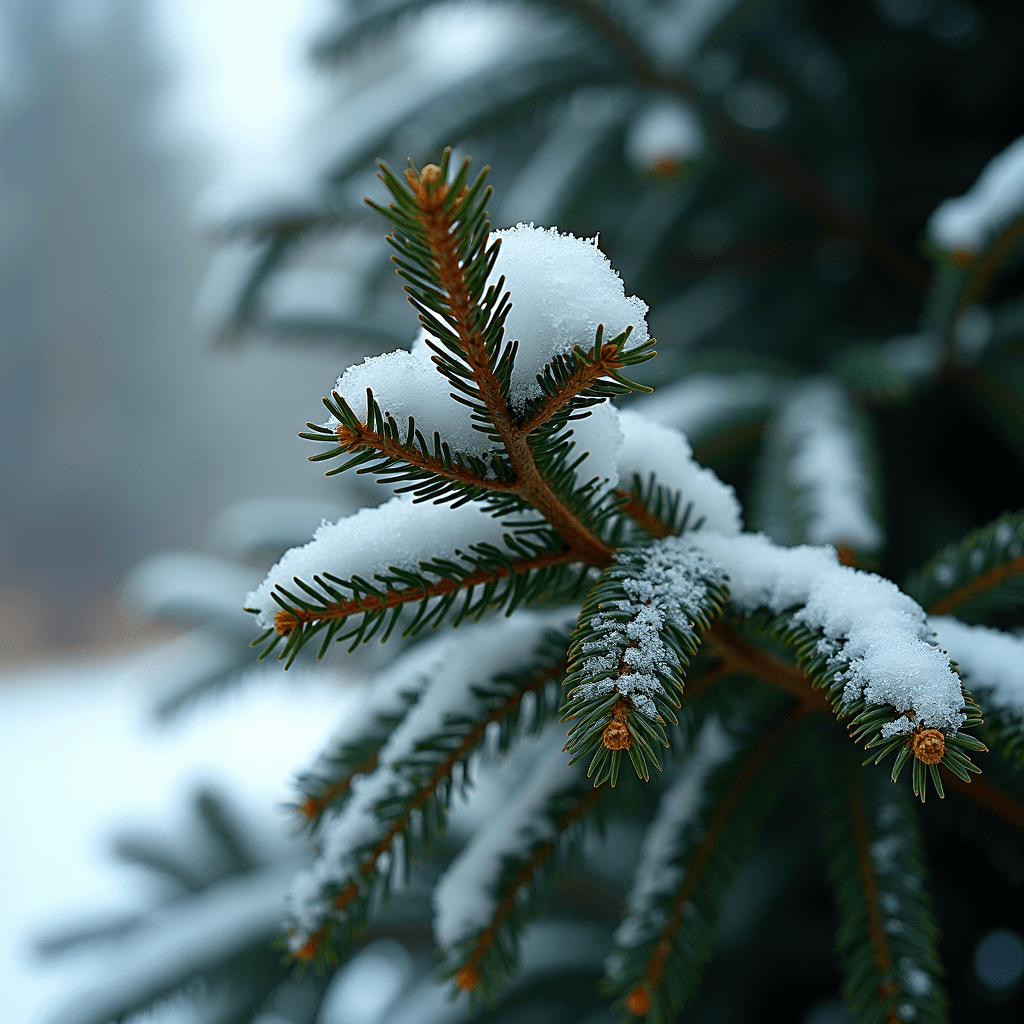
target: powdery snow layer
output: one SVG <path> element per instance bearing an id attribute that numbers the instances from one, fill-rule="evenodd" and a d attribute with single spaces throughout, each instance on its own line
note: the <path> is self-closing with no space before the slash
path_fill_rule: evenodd
<path id="1" fill-rule="evenodd" d="M 717 720 L 711 718 L 702 728 L 691 753 L 678 776 L 661 796 L 656 815 L 645 835 L 640 850 L 634 883 L 627 901 L 628 910 L 615 933 L 615 942 L 619 947 L 634 948 L 649 938 L 665 924 L 664 913 L 654 904 L 658 898 L 675 892 L 683 876 L 682 868 L 672 862 L 684 852 L 687 829 L 701 810 L 707 778 L 731 755 L 733 745 Z"/>
<path id="2" fill-rule="evenodd" d="M 1016 140 L 987 164 L 969 191 L 962 196 L 945 200 L 934 212 L 928 222 L 927 231 L 933 241 L 947 251 L 963 250 L 976 251 L 983 249 L 993 237 L 1012 220 L 1024 213 L 1024 136 Z"/>
<path id="3" fill-rule="evenodd" d="M 495 284 L 500 276 L 506 277 L 504 287 L 511 295 L 511 309 L 505 321 L 505 339 L 520 342 L 509 393 L 513 405 L 521 408 L 527 400 L 542 394 L 535 377 L 556 355 L 570 353 L 576 344 L 587 351 L 593 346 L 598 325 L 604 324 L 604 337 L 609 340 L 631 326 L 633 330 L 626 348 L 634 348 L 648 339 L 647 304 L 635 296 L 626 297 L 623 282 L 597 245 L 597 239 L 579 239 L 552 228 L 546 229 L 523 224 L 494 234 L 501 239 L 501 249 L 488 283 Z"/>
<path id="4" fill-rule="evenodd" d="M 543 813 L 548 800 L 555 794 L 583 779 L 583 768 L 578 764 L 568 768 L 563 750 L 564 730 L 552 724 L 538 737 L 523 744 L 520 750 L 522 762 L 530 764 L 528 775 L 517 788 L 512 798 L 500 807 L 455 859 L 441 877 L 434 891 L 434 933 L 440 948 L 448 950 L 489 925 L 501 896 L 497 889 L 505 857 L 525 857 L 534 845 L 555 838 L 554 824 Z"/>
<path id="5" fill-rule="evenodd" d="M 813 544 L 843 544 L 864 552 L 876 551 L 883 543 L 883 534 L 871 514 L 869 506 L 870 483 L 865 469 L 863 440 L 852 421 L 852 413 L 844 389 L 829 379 L 817 379 L 800 386 L 781 409 L 777 423 L 778 441 L 790 451 L 788 471 L 798 491 L 800 510 L 806 518 L 805 527 L 806 539 Z"/>
<path id="6" fill-rule="evenodd" d="M 358 575 L 371 582 L 375 573 L 385 573 L 390 566 L 409 571 L 418 571 L 419 564 L 432 558 L 455 559 L 459 551 L 467 551 L 472 544 L 488 543 L 502 547 L 502 535 L 509 531 L 508 520 L 495 519 L 477 503 L 468 503 L 458 508 L 427 503 L 415 504 L 408 497 L 396 496 L 381 506 L 364 509 L 333 524 L 324 523 L 307 545 L 289 550 L 270 571 L 263 583 L 246 597 L 246 607 L 258 609 L 257 623 L 262 628 L 269 628 L 279 607 L 272 595 L 277 584 L 293 590 L 295 576 L 312 585 L 314 575 L 326 572 L 345 580 Z"/>
<path id="7" fill-rule="evenodd" d="M 472 690 L 498 673 L 513 672 L 532 663 L 535 649 L 548 630 L 567 628 L 575 619 L 576 609 L 564 609 L 547 613 L 519 612 L 509 618 L 496 619 L 427 641 L 421 656 L 425 672 L 420 697 L 379 753 L 378 766 L 371 774 L 353 779 L 350 798 L 338 813 L 325 819 L 319 834 L 320 853 L 315 862 L 296 877 L 288 900 L 294 930 L 290 939 L 292 949 L 299 949 L 332 911 L 324 890 L 333 884 L 344 884 L 358 873 L 359 849 L 380 839 L 387 826 L 382 824 L 374 809 L 384 799 L 409 795 L 413 791 L 407 776 L 394 767 L 413 753 L 418 743 L 442 731 L 448 716 L 472 714 L 479 703 Z M 557 744 L 563 765 L 567 759 Z"/>
<path id="8" fill-rule="evenodd" d="M 433 364 L 426 333 L 421 331 L 413 343 L 411 351 L 401 350 L 368 358 L 347 370 L 338 380 L 336 388 L 362 422 L 366 423 L 366 390 L 370 388 L 382 412 L 391 414 L 399 424 L 404 440 L 409 416 L 414 417 L 417 427 L 429 441 L 435 429 L 454 451 L 480 456 L 503 451 L 501 444 L 474 427 L 469 408 L 452 398 L 453 388 Z M 594 477 L 604 479 L 609 487 L 617 482 L 613 455 L 621 440 L 614 407 L 607 401 L 591 408 L 589 415 L 572 423 L 575 458 L 587 451 L 588 457 L 577 470 L 577 478 L 581 484 Z M 339 424 L 333 416 L 324 424 L 333 429 Z"/>
<path id="9" fill-rule="evenodd" d="M 763 534 L 728 537 L 700 531 L 689 537 L 728 575 L 732 604 L 747 613 L 766 607 L 776 614 L 794 609 L 790 622 L 824 632 L 820 650 L 831 655 L 831 664 L 845 681 L 844 701 L 848 704 L 863 696 L 868 705 L 888 704 L 899 712 L 913 712 L 914 718 L 902 717 L 882 728 L 884 737 L 909 732 L 917 725 L 954 731 L 964 722 L 964 700 L 959 681 L 942 649 L 929 642 L 932 633 L 922 608 L 893 583 L 878 576 L 840 565 L 835 550 L 829 547 L 780 548 Z"/>
<path id="10" fill-rule="evenodd" d="M 677 430 L 660 424 L 633 410 L 621 410 L 618 415 L 624 441 L 617 455 L 618 476 L 625 488 L 631 486 L 636 475 L 645 487 L 652 472 L 662 486 L 682 492 L 682 504 L 693 503 L 689 524 L 702 520 L 704 529 L 730 535 L 738 533 L 742 529 L 741 508 L 733 488 L 720 481 L 711 469 L 702 467 L 693 459 L 692 450 L 686 437 Z"/>
<path id="11" fill-rule="evenodd" d="M 983 708 L 995 708 L 1018 720 L 1024 721 L 1024 637 L 983 626 L 970 626 L 952 617 L 933 617 L 928 618 L 928 625 L 935 631 L 939 643 L 957 664 L 967 687 L 981 699 Z"/>
<path id="12" fill-rule="evenodd" d="M 655 542 L 641 552 L 619 554 L 619 564 L 636 568 L 636 575 L 627 578 L 621 583 L 627 595 L 611 614 L 600 613 L 591 617 L 590 626 L 601 635 L 600 639 L 584 644 L 583 651 L 590 655 L 583 668 L 586 677 L 593 680 L 576 688 L 573 693 L 587 700 L 596 699 L 616 691 L 630 699 L 635 709 L 653 719 L 660 717 L 651 695 L 667 695 L 661 679 L 668 679 L 679 664 L 678 656 L 662 638 L 667 622 L 686 633 L 692 633 L 695 619 L 708 604 L 708 581 L 722 583 L 722 573 L 705 553 L 693 544 L 689 534 L 682 537 L 669 537 Z M 619 671 L 624 660 L 628 669 Z"/>

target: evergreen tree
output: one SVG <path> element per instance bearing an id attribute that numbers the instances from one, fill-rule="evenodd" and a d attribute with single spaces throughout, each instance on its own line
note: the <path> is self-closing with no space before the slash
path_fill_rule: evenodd
<path id="1" fill-rule="evenodd" d="M 318 49 L 319 59 L 353 69 L 389 48 L 404 58 L 339 106 L 348 130 L 326 175 L 323 207 L 274 213 L 244 226 L 251 248 L 228 333 L 260 328 L 354 343 L 406 335 L 367 216 L 352 203 L 373 153 L 426 156 L 444 141 L 494 156 L 496 192 L 451 153 L 399 175 L 383 162 L 372 208 L 390 221 L 389 249 L 422 328 L 413 344 L 349 367 L 302 436 L 325 445 L 311 459 L 377 479 L 396 496 L 328 526 L 284 556 L 246 600 L 261 628 L 262 653 L 284 661 L 383 639 L 399 652 L 366 688 L 365 705 L 300 781 L 296 810 L 311 839 L 311 858 L 289 886 L 286 947 L 276 954 L 256 927 L 134 990 L 74 1019 L 99 1024 L 199 975 L 221 986 L 209 1018 L 244 1021 L 268 1007 L 296 1022 L 346 1020 L 338 991 L 406 955 L 370 938 L 391 934 L 422 950 L 428 922 L 445 984 L 423 979 L 376 1020 L 749 1020 L 775 1013 L 795 1017 L 839 990 L 854 1021 L 974 1019 L 983 1003 L 967 981 L 968 944 L 1020 902 L 1024 786 L 1021 781 L 1024 389 L 1020 273 L 1024 234 L 1024 144 L 1009 133 L 1020 77 L 1009 50 L 1020 10 L 938 2 L 823 12 L 785 3 L 684 5 L 553 0 L 528 10 L 497 8 L 502 43 L 459 49 L 457 29 L 417 3 L 363 5 Z M 961 110 L 935 139 L 907 97 L 936 81 Z M 440 70 L 417 54 L 423 17 L 434 43 L 452 33 L 452 64 Z M 530 225 L 492 232 L 490 207 L 507 223 L 525 217 L 601 235 L 601 244 Z M 341 260 L 351 288 L 316 292 L 327 260 Z M 984 1019 L 1016 1019 L 1021 998 L 1005 991 Z M 601 249 L 653 306 L 629 296 Z"/>

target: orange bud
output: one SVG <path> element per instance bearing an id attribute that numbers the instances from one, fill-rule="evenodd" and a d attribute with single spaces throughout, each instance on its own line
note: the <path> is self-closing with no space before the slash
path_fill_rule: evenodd
<path id="1" fill-rule="evenodd" d="M 952 250 L 948 253 L 949 260 L 952 265 L 958 269 L 963 269 L 969 266 L 973 262 L 975 255 L 972 250 L 960 248 Z"/>
<path id="2" fill-rule="evenodd" d="M 315 957 L 317 951 L 320 945 L 326 936 L 327 930 L 325 926 L 309 937 L 305 944 L 293 954 L 296 959 L 306 962 L 311 962 Z"/>
<path id="3" fill-rule="evenodd" d="M 476 988 L 479 980 L 477 970 L 475 966 L 471 964 L 466 964 L 460 968 L 454 975 L 454 979 L 456 986 L 460 989 L 470 991 Z"/>
<path id="4" fill-rule="evenodd" d="M 936 729 L 927 728 L 915 730 L 912 735 L 910 743 L 915 757 L 924 763 L 929 765 L 939 763 L 943 758 L 945 751 L 945 739 L 943 733 Z"/>
<path id="5" fill-rule="evenodd" d="M 644 985 L 639 985 L 627 994 L 625 1002 L 625 1008 L 632 1014 L 639 1016 L 645 1016 L 651 1011 L 651 999 L 649 993 Z"/>
<path id="6" fill-rule="evenodd" d="M 855 566 L 856 562 L 856 553 L 853 548 L 847 545 L 838 545 L 837 552 L 840 563 L 845 566 Z"/>
<path id="7" fill-rule="evenodd" d="M 307 820 L 311 820 L 318 812 L 320 803 L 311 796 L 307 796 L 300 807 L 300 811 Z"/>

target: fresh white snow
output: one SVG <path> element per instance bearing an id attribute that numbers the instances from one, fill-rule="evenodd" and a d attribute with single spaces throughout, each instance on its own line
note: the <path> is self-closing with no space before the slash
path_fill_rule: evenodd
<path id="1" fill-rule="evenodd" d="M 603 323 L 607 341 L 632 326 L 627 348 L 635 347 L 648 339 L 647 304 L 635 296 L 626 297 L 623 283 L 594 239 L 579 239 L 552 228 L 546 229 L 524 224 L 495 233 L 502 245 L 489 281 L 495 284 L 500 276 L 505 276 L 505 289 L 510 292 L 512 306 L 505 322 L 505 339 L 520 342 L 509 393 L 513 406 L 521 408 L 528 399 L 542 394 L 535 376 L 557 355 L 569 353 L 577 345 L 588 351 L 593 345 L 598 325 Z"/>
<path id="2" fill-rule="evenodd" d="M 629 126 L 626 141 L 626 154 L 631 166 L 648 173 L 659 170 L 659 165 L 666 161 L 679 165 L 700 155 L 705 147 L 705 134 L 701 119 L 691 104 L 676 97 L 657 97 L 638 112 Z"/>
<path id="3" fill-rule="evenodd" d="M 263 583 L 246 597 L 246 607 L 260 609 L 257 622 L 261 628 L 269 628 L 279 607 L 271 595 L 278 584 L 293 590 L 296 576 L 312 585 L 314 575 L 328 572 L 342 579 L 358 575 L 371 582 L 375 573 L 385 573 L 391 566 L 410 571 L 418 570 L 420 562 L 433 558 L 456 559 L 458 551 L 467 551 L 472 544 L 488 543 L 502 547 L 502 535 L 510 530 L 504 522 L 491 516 L 477 503 L 468 503 L 458 508 L 428 503 L 414 504 L 409 496 L 396 496 L 381 506 L 366 508 L 334 524 L 323 524 L 308 544 L 288 551 L 270 571 Z"/>
<path id="4" fill-rule="evenodd" d="M 765 607 L 778 614 L 793 609 L 791 622 L 823 631 L 821 647 L 845 681 L 844 701 L 848 704 L 863 696 L 868 706 L 887 704 L 900 713 L 913 712 L 914 718 L 901 717 L 883 727 L 883 736 L 908 733 L 917 725 L 954 731 L 963 723 L 965 704 L 959 681 L 942 649 L 930 642 L 931 631 L 922 608 L 888 579 L 840 565 L 832 547 L 779 547 L 763 534 L 730 537 L 699 531 L 690 535 L 690 542 L 704 551 L 728 576 L 732 604 L 747 613 Z"/>
<path id="5" fill-rule="evenodd" d="M 618 475 L 624 487 L 631 487 L 636 475 L 645 487 L 652 472 L 662 486 L 682 492 L 682 506 L 692 502 L 690 525 L 702 519 L 704 529 L 731 535 L 739 532 L 742 527 L 741 509 L 733 488 L 719 480 L 712 470 L 701 466 L 693 459 L 692 450 L 685 435 L 669 426 L 665 426 L 631 409 L 618 412 L 623 441 L 617 455 Z"/>
<path id="6" fill-rule="evenodd" d="M 788 472 L 797 491 L 799 510 L 806 518 L 804 527 L 807 541 L 814 544 L 848 545 L 856 551 L 871 552 L 880 548 L 884 538 L 870 511 L 870 483 L 864 462 L 864 443 L 852 420 L 852 413 L 845 391 L 839 383 L 819 377 L 801 385 L 781 408 L 776 425 L 778 442 L 789 452 Z"/>
<path id="7" fill-rule="evenodd" d="M 966 686 L 978 697 L 984 708 L 995 708 L 1020 721 L 1024 721 L 1024 637 L 981 625 L 968 625 L 951 616 L 928 618 L 928 625 L 935 631 L 940 645 L 957 664 Z"/>
<path id="8" fill-rule="evenodd" d="M 933 241 L 946 251 L 963 250 L 973 252 L 980 251 L 1005 227 L 1015 218 L 1024 214 L 1024 136 L 1016 140 L 989 162 L 971 188 L 962 196 L 945 200 L 934 212 L 928 222 L 927 231 Z"/>

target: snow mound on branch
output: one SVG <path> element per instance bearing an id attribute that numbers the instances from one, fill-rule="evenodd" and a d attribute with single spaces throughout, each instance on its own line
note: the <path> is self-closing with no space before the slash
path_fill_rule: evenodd
<path id="1" fill-rule="evenodd" d="M 1020 721 L 1024 721 L 1024 637 L 983 626 L 971 626 L 950 617 L 929 617 L 928 624 L 934 630 L 941 645 L 958 665 L 967 685 L 972 692 L 981 697 L 985 708 L 995 707 Z"/>
<path id="2" fill-rule="evenodd" d="M 951 669 L 949 657 L 930 641 L 932 633 L 922 608 L 888 579 L 840 565 L 832 547 L 779 547 L 763 534 L 726 537 L 700 531 L 690 535 L 691 543 L 703 549 L 728 576 L 732 604 L 747 613 L 766 607 L 777 614 L 793 610 L 790 623 L 821 630 L 824 635 L 818 646 L 845 681 L 844 703 L 849 704 L 862 696 L 869 706 L 888 704 L 899 712 L 913 712 L 914 719 L 903 717 L 882 727 L 883 737 L 910 732 L 918 725 L 954 731 L 965 721 L 965 703 L 958 677 Z"/>
<path id="3" fill-rule="evenodd" d="M 469 408 L 452 398 L 453 388 L 433 363 L 426 332 L 422 330 L 413 343 L 411 351 L 400 350 L 371 357 L 351 367 L 338 379 L 336 389 L 364 424 L 367 410 L 366 391 L 370 388 L 382 412 L 391 414 L 396 420 L 405 439 L 408 419 L 411 415 L 429 443 L 434 430 L 455 451 L 478 456 L 503 452 L 501 444 L 490 439 L 486 433 L 474 428 Z M 572 422 L 574 458 L 587 451 L 589 457 L 576 469 L 577 481 L 581 484 L 594 477 L 600 478 L 606 487 L 614 487 L 618 479 L 613 455 L 621 442 L 616 410 L 608 401 L 590 408 L 590 415 Z M 337 427 L 338 421 L 332 415 L 325 425 L 332 429 Z"/>
<path id="4" fill-rule="evenodd" d="M 652 472 L 660 485 L 682 492 L 682 504 L 692 503 L 689 525 L 703 519 L 703 529 L 734 536 L 742 529 L 741 508 L 733 488 L 719 480 L 713 471 L 695 462 L 688 439 L 679 431 L 655 422 L 631 410 L 623 410 L 618 413 L 624 440 L 617 456 L 618 475 L 623 487 L 632 487 L 635 475 L 645 487 Z"/>
<path id="5" fill-rule="evenodd" d="M 933 213 L 927 225 L 927 233 L 935 243 L 947 251 L 963 250 L 976 251 L 983 250 L 990 240 L 1012 220 L 1024 213 L 1024 136 L 1016 140 L 988 163 L 972 187 L 962 196 L 945 200 Z"/>
<path id="6" fill-rule="evenodd" d="M 717 719 L 709 719 L 701 729 L 691 753 L 678 776 L 661 796 L 656 816 L 644 836 L 633 886 L 627 901 L 628 911 L 615 932 L 616 945 L 629 949 L 635 948 L 661 929 L 666 923 L 664 912 L 655 905 L 659 899 L 675 893 L 683 879 L 683 868 L 673 863 L 687 848 L 687 832 L 702 824 L 699 818 L 708 777 L 732 754 L 733 745 Z M 611 954 L 609 972 L 616 976 L 619 957 Z"/>
<path id="7" fill-rule="evenodd" d="M 552 724 L 537 738 L 523 742 L 518 753 L 520 759 L 531 765 L 528 776 L 519 786 L 510 800 L 501 806 L 454 860 L 439 880 L 433 895 L 434 916 L 433 929 L 440 948 L 448 950 L 489 925 L 496 911 L 500 894 L 498 888 L 505 858 L 524 858 L 535 844 L 555 838 L 555 826 L 544 812 L 550 797 L 583 779 L 581 765 L 567 766 L 567 756 L 563 751 L 564 729 Z"/>
<path id="8" fill-rule="evenodd" d="M 582 239 L 525 223 L 491 234 L 501 240 L 500 251 L 488 282 L 495 285 L 502 274 L 505 278 L 504 289 L 511 293 L 511 309 L 505 321 L 505 339 L 520 342 L 511 379 L 510 399 L 514 407 L 522 408 L 528 400 L 543 394 L 535 377 L 557 354 L 567 354 L 577 345 L 588 351 L 593 346 L 598 325 L 603 324 L 606 341 L 633 327 L 626 348 L 633 348 L 648 340 L 647 304 L 635 296 L 626 297 L 623 282 L 597 244 L 597 239 Z"/>
<path id="9" fill-rule="evenodd" d="M 412 774 L 399 766 L 413 757 L 419 745 L 443 731 L 450 716 L 470 716 L 481 713 L 480 701 L 473 691 L 495 675 L 527 668 L 535 659 L 535 648 L 549 630 L 567 628 L 575 619 L 575 609 L 561 609 L 555 612 L 537 613 L 523 611 L 460 630 L 458 635 L 445 634 L 418 647 L 400 669 L 407 672 L 410 664 L 420 667 L 422 676 L 420 696 L 378 754 L 378 767 L 371 773 L 353 778 L 350 798 L 339 812 L 326 817 L 318 835 L 320 854 L 313 863 L 295 877 L 289 897 L 289 910 L 294 929 L 289 939 L 292 950 L 300 948 L 333 912 L 327 892 L 358 878 L 366 849 L 381 841 L 392 823 L 385 810 L 378 814 L 383 801 L 408 799 L 416 792 Z M 554 745 L 564 767 L 566 757 L 557 741 Z"/>
<path id="10" fill-rule="evenodd" d="M 818 379 L 799 387 L 780 411 L 777 427 L 780 442 L 790 451 L 789 473 L 799 492 L 800 511 L 806 516 L 806 539 L 813 544 L 846 544 L 858 551 L 870 552 L 878 549 L 883 541 L 883 534 L 871 514 L 869 504 L 870 483 L 864 465 L 864 443 L 854 424 L 845 390 L 833 380 Z"/>
<path id="11" fill-rule="evenodd" d="M 407 496 L 397 496 L 380 506 L 364 509 L 333 524 L 324 522 L 307 545 L 289 550 L 269 572 L 263 583 L 246 597 L 246 607 L 258 609 L 257 623 L 264 629 L 274 625 L 274 614 L 280 607 L 272 596 L 277 584 L 294 591 L 293 577 L 297 577 L 312 585 L 314 575 L 327 572 L 344 580 L 358 575 L 371 582 L 376 573 L 386 573 L 391 566 L 408 571 L 418 571 L 420 563 L 434 558 L 451 559 L 474 544 L 487 543 L 503 548 L 502 535 L 509 531 L 509 520 L 494 519 L 479 503 L 468 503 L 458 508 L 427 503 L 415 504 Z"/>

